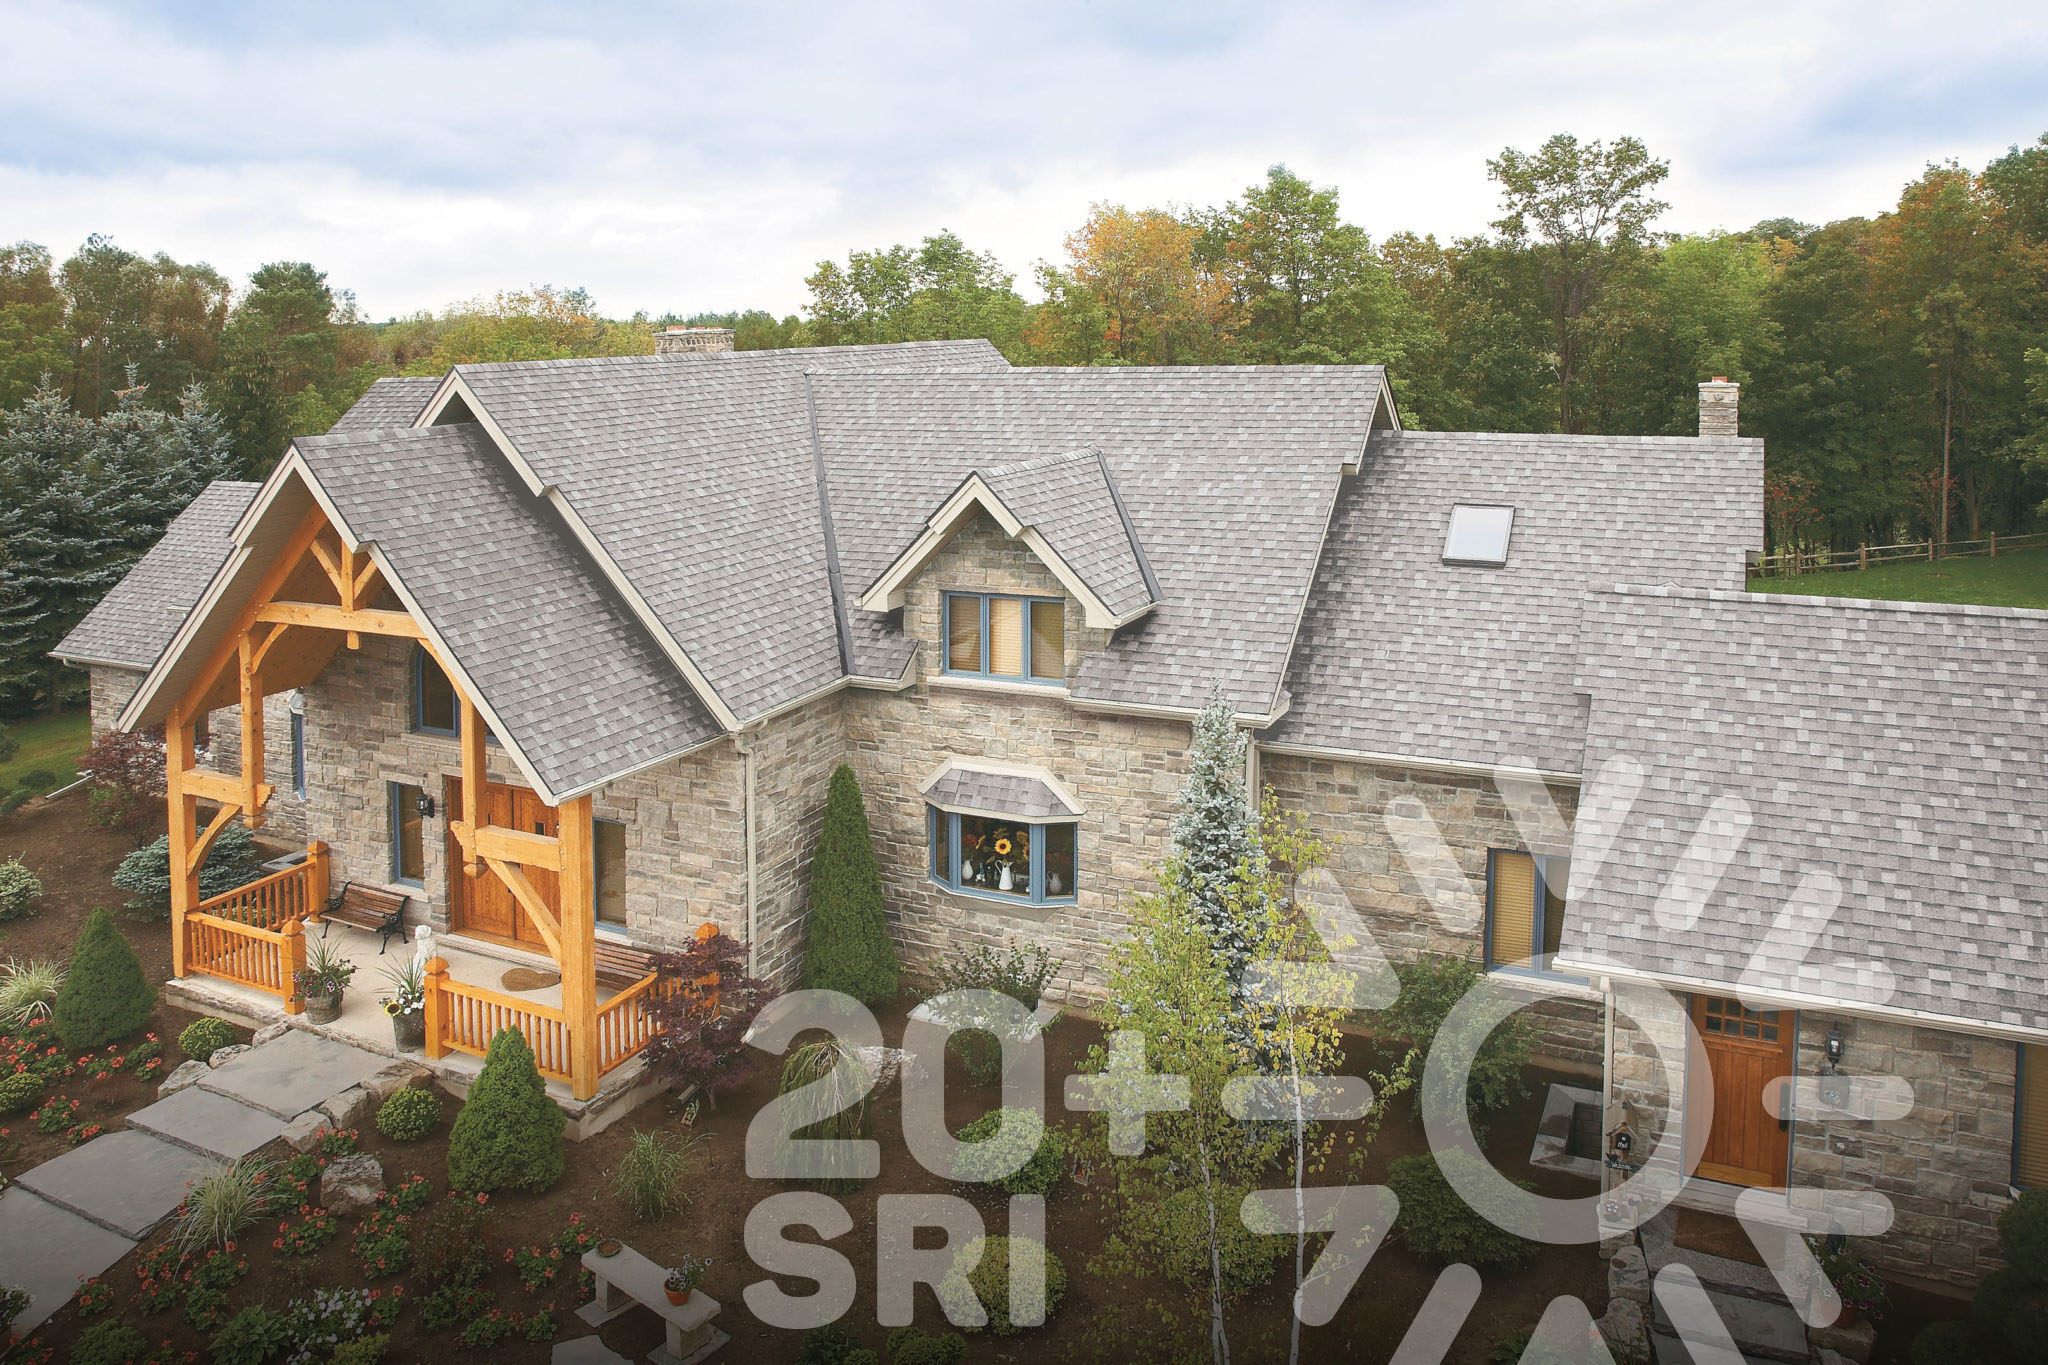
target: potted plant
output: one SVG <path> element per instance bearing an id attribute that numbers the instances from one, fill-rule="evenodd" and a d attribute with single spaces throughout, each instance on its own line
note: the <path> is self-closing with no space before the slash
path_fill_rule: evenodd
<path id="1" fill-rule="evenodd" d="M 391 993 L 380 1002 L 392 1021 L 395 1044 L 400 1051 L 418 1051 L 424 1049 L 425 1035 L 424 1004 L 424 966 L 417 957 L 388 964 L 383 971 Z"/>
<path id="2" fill-rule="evenodd" d="M 357 968 L 343 956 L 338 949 L 322 937 L 309 943 L 305 966 L 294 973 L 294 987 L 310 1022 L 323 1024 L 335 1022 L 341 1012 L 344 990 Z"/>
<path id="3" fill-rule="evenodd" d="M 669 1271 L 663 1286 L 671 1305 L 681 1305 L 688 1302 L 693 1292 L 712 1263 L 710 1258 L 687 1255 Z"/>
<path id="4" fill-rule="evenodd" d="M 1881 1321 L 1888 1306 L 1888 1294 L 1882 1278 L 1841 1235 L 1832 1234 L 1824 1238 L 1807 1239 L 1824 1275 L 1839 1297 L 1841 1307 L 1833 1326 L 1851 1326 L 1863 1314 L 1874 1322 Z"/>

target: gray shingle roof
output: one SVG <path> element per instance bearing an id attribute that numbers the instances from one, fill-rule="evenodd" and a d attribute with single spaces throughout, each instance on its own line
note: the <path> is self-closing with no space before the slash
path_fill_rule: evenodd
<path id="1" fill-rule="evenodd" d="M 1761 546 L 1762 442 L 1750 440 L 1386 432 L 1375 432 L 1362 470 L 1342 491 L 1289 675 L 1293 707 L 1263 738 L 1282 744 L 1460 763 L 1490 764 L 1515 759 L 1549 772 L 1579 772 L 1586 708 L 1574 690 L 1584 593 L 1627 582 L 1673 582 L 1692 587 L 1741 587 L 1744 548 Z M 1501 568 L 1444 565 L 1441 559 L 1452 506 L 1458 502 L 1508 504 L 1516 507 L 1508 563 Z"/>
<path id="2" fill-rule="evenodd" d="M 1344 463 L 1358 459 L 1384 382 L 1380 367 L 1084 369 L 1030 368 L 982 374 L 819 376 L 813 388 L 845 581 L 856 590 L 875 581 L 968 472 L 1092 446 L 1101 452 L 1160 585 L 1162 605 L 1118 634 L 1069 681 L 1074 695 L 1087 700 L 1198 708 L 1217 681 L 1241 711 L 1262 716 L 1273 705 Z"/>
<path id="3" fill-rule="evenodd" d="M 231 532 L 258 490 L 256 483 L 222 480 L 207 486 L 170 524 L 162 537 L 67 635 L 51 654 L 67 661 L 118 665 L 143 671 L 156 661 L 232 549 Z"/>
<path id="4" fill-rule="evenodd" d="M 300 439 L 294 444 L 355 535 L 378 544 L 403 584 L 546 786 L 557 794 L 572 792 L 715 737 L 721 730 L 675 668 L 615 596 L 598 569 L 584 558 L 554 512 L 523 487 L 478 425 L 459 424 L 421 430 L 353 432 Z"/>
<path id="5" fill-rule="evenodd" d="M 2048 612 L 1635 588 L 1596 595 L 1589 603 L 1581 677 L 1592 698 L 1580 840 L 1589 833 L 1584 811 L 1613 801 L 1617 774 L 1602 765 L 1628 757 L 1648 773 L 1602 866 L 1575 865 L 1562 951 L 1576 962 L 1608 961 L 1647 973 L 1723 983 L 1742 978 L 1803 875 L 1824 871 L 1842 884 L 1841 908 L 1804 954 L 1771 953 L 1763 989 L 2001 1025 L 2048 1030 L 2048 682 Z M 1660 922 L 1654 905 L 1713 802 L 1728 796 L 1746 802 L 1752 824 L 1695 923 Z M 1853 983 L 1816 980 L 1811 969 L 1871 959 L 1890 967 L 1897 990 L 1883 1001 Z"/>
<path id="6" fill-rule="evenodd" d="M 923 791 L 927 801 L 949 811 L 988 815 L 1026 821 L 1066 820 L 1080 816 L 1083 812 L 1046 781 L 1026 774 L 958 766 L 951 768 Z"/>
<path id="7" fill-rule="evenodd" d="M 842 374 L 880 367 L 934 371 L 1007 368 L 1007 362 L 985 341 L 458 366 L 463 381 L 542 483 L 558 489 L 729 708 L 744 721 L 828 685 L 843 675 L 812 455 L 804 376 Z"/>
<path id="8" fill-rule="evenodd" d="M 1019 521 L 1038 532 L 1053 550 L 1112 611 L 1121 616 L 1157 603 L 1158 593 L 1149 564 L 1135 535 L 1109 467 L 1099 450 L 1092 448 L 976 470 L 977 474 Z"/>
<path id="9" fill-rule="evenodd" d="M 329 432 L 342 432 L 409 427 L 442 383 L 440 377 L 386 377 L 378 380 L 335 422 Z"/>

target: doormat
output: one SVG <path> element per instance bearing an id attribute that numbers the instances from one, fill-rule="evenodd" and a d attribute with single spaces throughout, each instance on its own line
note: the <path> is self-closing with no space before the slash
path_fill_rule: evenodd
<path id="1" fill-rule="evenodd" d="M 1766 1265 L 1749 1234 L 1738 1220 L 1729 1216 L 1692 1209 L 1680 1208 L 1677 1213 L 1672 1242 L 1676 1248 L 1757 1266 Z"/>
<path id="2" fill-rule="evenodd" d="M 506 970 L 500 982 L 505 990 L 515 992 L 526 992 L 546 989 L 560 984 L 561 978 L 558 972 L 540 971 L 523 967 L 516 967 Z"/>

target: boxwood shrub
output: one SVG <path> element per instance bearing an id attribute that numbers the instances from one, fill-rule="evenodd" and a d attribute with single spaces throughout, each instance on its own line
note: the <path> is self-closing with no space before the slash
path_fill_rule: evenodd
<path id="1" fill-rule="evenodd" d="M 440 1121 L 442 1106 L 439 1096 L 429 1089 L 410 1087 L 394 1092 L 382 1105 L 376 1117 L 376 1126 L 383 1135 L 395 1141 L 408 1142 L 421 1140 L 432 1133 Z"/>
<path id="2" fill-rule="evenodd" d="M 941 1299 L 949 1300 L 959 1293 L 963 1286 L 977 1297 L 987 1314 L 987 1328 L 1000 1336 L 1027 1330 L 1013 1320 L 1013 1305 L 1010 1298 L 1010 1261 L 1013 1245 L 1032 1244 L 1044 1257 L 1044 1303 L 1042 1317 L 1048 1323 L 1067 1289 L 1067 1275 L 1058 1257 L 1035 1240 L 1021 1237 L 996 1236 L 973 1239 L 963 1247 L 941 1285 Z"/>
<path id="3" fill-rule="evenodd" d="M 1067 1166 L 1067 1143 L 1063 1133 L 1046 1125 L 1040 1115 L 1027 1109 L 996 1109 L 966 1126 L 957 1136 L 964 1145 L 955 1156 L 953 1179 L 964 1182 L 983 1183 L 1009 1194 L 1046 1195 L 1057 1185 Z M 1012 1167 L 1017 1168 L 1006 1174 L 996 1174 Z"/>
<path id="4" fill-rule="evenodd" d="M 179 1046 L 187 1058 L 204 1062 L 210 1060 L 214 1052 L 237 1042 L 237 1034 L 234 1026 L 227 1020 L 215 1017 L 203 1017 L 184 1027 L 179 1036 Z"/>
<path id="5" fill-rule="evenodd" d="M 1416 1155 L 1392 1162 L 1387 1183 L 1400 1200 L 1396 1227 L 1419 1254 L 1446 1263 L 1465 1262 L 1479 1268 L 1519 1269 L 1534 1260 L 1540 1245 L 1503 1229 L 1487 1216 L 1489 1208 L 1474 1209 L 1452 1188 L 1441 1167 L 1480 1171 L 1480 1159 L 1458 1149 L 1437 1155 Z M 1491 1209 L 1495 1214 L 1504 1216 L 1504 1209 Z M 1515 1182 L 1527 1190 L 1528 1182 Z"/>

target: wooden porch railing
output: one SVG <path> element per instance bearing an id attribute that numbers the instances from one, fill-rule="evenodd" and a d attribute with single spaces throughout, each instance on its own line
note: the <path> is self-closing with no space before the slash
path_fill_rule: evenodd
<path id="1" fill-rule="evenodd" d="M 533 1050 L 538 1070 L 546 1077 L 573 1084 L 573 1040 L 576 1026 L 562 1010 L 454 980 L 443 958 L 430 959 L 426 977 L 425 1022 L 427 1056 L 437 1058 L 453 1051 L 486 1057 L 491 1039 L 503 1028 L 517 1028 Z M 598 1006 L 593 1024 L 597 1037 L 598 1076 L 621 1067 L 644 1050 L 660 1030 L 654 1007 L 663 997 L 682 990 L 711 1012 L 719 1008 L 718 980 L 715 974 L 686 983 L 665 982 L 652 972 Z M 717 933 L 716 926 L 703 925 L 697 933 L 701 940 Z"/>
<path id="2" fill-rule="evenodd" d="M 289 1014 L 302 1013 L 303 1003 L 294 987 L 294 975 L 306 965 L 303 923 L 325 907 L 328 883 L 327 847 L 317 842 L 311 845 L 303 862 L 203 901 L 183 918 L 186 970 L 201 972 L 278 996 Z"/>

